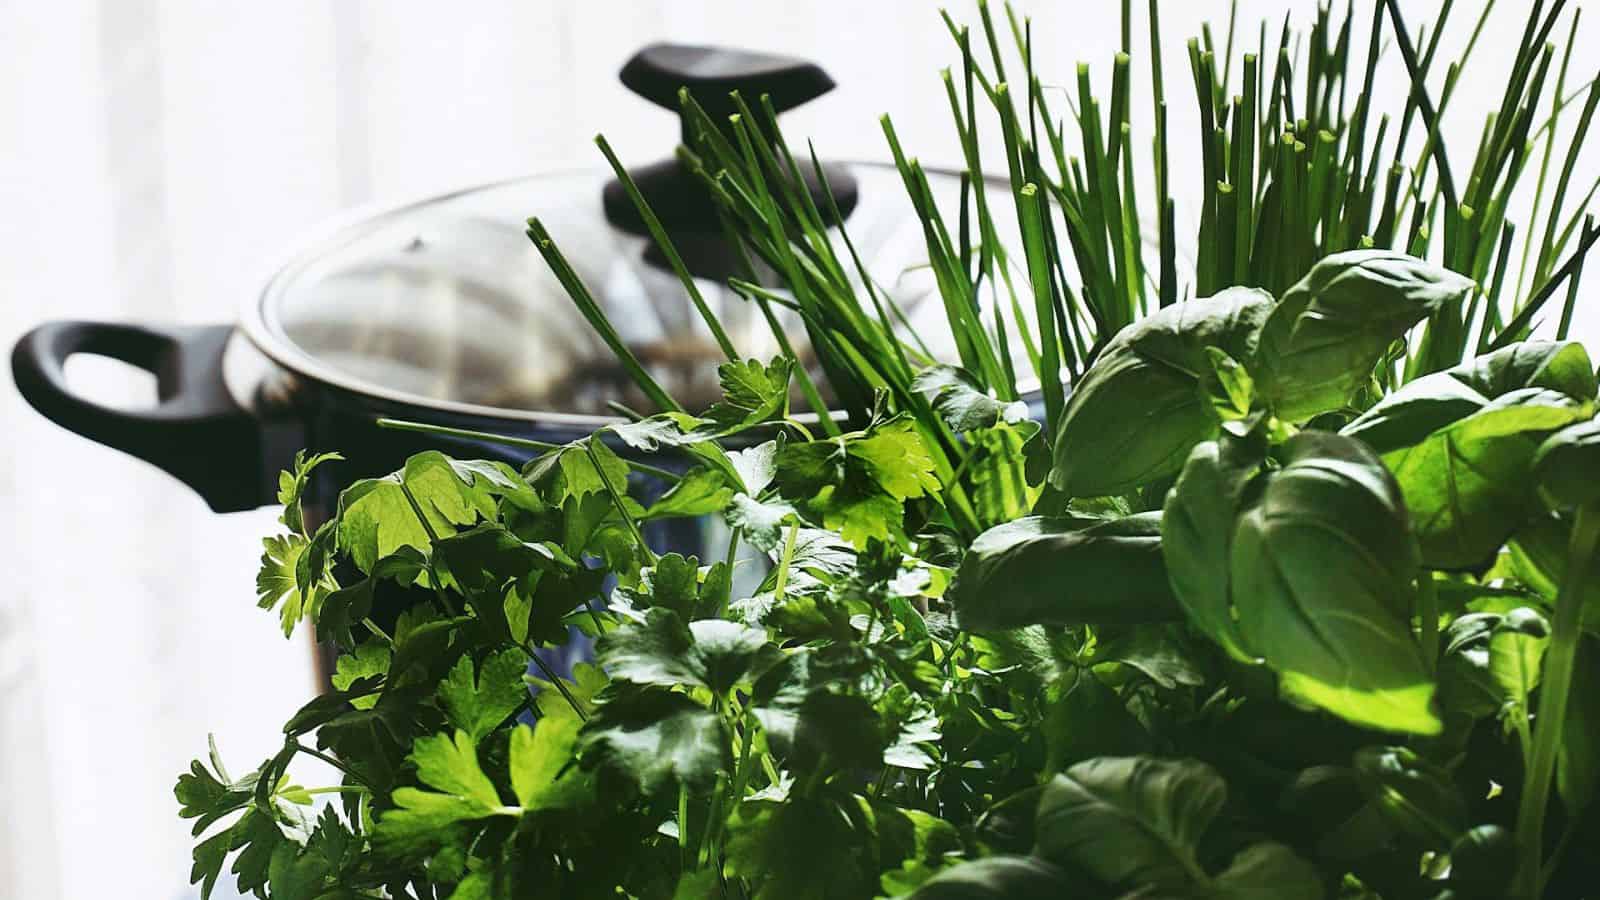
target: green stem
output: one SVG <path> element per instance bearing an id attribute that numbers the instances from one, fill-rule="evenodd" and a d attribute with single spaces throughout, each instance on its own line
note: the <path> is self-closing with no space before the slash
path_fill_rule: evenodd
<path id="1" fill-rule="evenodd" d="M 297 752 L 306 754 L 322 761 L 343 773 L 365 789 L 369 793 L 373 792 L 371 785 L 367 784 L 364 779 L 337 759 L 327 754 L 323 753 L 296 740 L 291 741 Z"/>
<path id="2" fill-rule="evenodd" d="M 551 684 L 553 684 L 582 721 L 587 721 L 587 714 L 567 687 L 563 680 L 551 670 L 541 657 L 530 651 L 529 656 Z"/>
<path id="3" fill-rule="evenodd" d="M 339 785 L 305 789 L 301 789 L 303 793 L 307 795 L 338 794 L 353 794 L 370 795 L 370 791 L 365 787 L 357 785 Z"/>
<path id="4" fill-rule="evenodd" d="M 375 423 L 379 428 L 475 440 L 507 446 L 522 447 L 547 452 L 562 450 L 566 445 L 494 433 L 379 417 Z M 682 475 L 670 470 L 631 460 L 627 461 L 632 468 L 672 482 L 682 481 Z"/>
<path id="5" fill-rule="evenodd" d="M 774 604 L 781 602 L 784 595 L 797 534 L 799 527 L 798 523 L 792 523 L 787 533 L 774 588 Z"/>
<path id="6" fill-rule="evenodd" d="M 680 849 L 680 871 L 687 872 L 691 870 L 691 861 L 693 857 L 689 844 L 688 799 L 688 788 L 680 782 L 678 797 L 678 810 L 677 814 Z"/>
<path id="7" fill-rule="evenodd" d="M 1600 507 L 1585 505 L 1578 509 L 1571 536 L 1545 660 L 1533 751 L 1524 783 L 1516 830 L 1520 853 L 1517 895 L 1525 900 L 1536 900 L 1541 894 L 1544 822 L 1557 756 L 1562 743 L 1567 705 L 1581 630 L 1584 582 L 1600 538 Z"/>
<path id="8" fill-rule="evenodd" d="M 360 623 L 367 628 L 386 643 L 392 647 L 394 643 L 393 638 L 383 629 L 369 617 L 364 617 Z"/>
<path id="9" fill-rule="evenodd" d="M 648 564 L 654 565 L 658 558 L 647 544 L 638 525 L 626 508 L 618 491 L 606 474 L 593 445 L 594 438 L 590 437 L 582 443 L 588 454 L 596 474 L 610 497 L 614 505 L 645 557 Z"/>
<path id="10" fill-rule="evenodd" d="M 427 565 L 427 569 L 436 597 L 443 611 L 452 618 L 461 613 L 448 598 L 433 562 L 433 546 L 439 542 L 439 536 L 427 518 L 420 504 L 406 483 L 402 480 L 399 486 L 429 539 L 430 544 Z"/>
<path id="11" fill-rule="evenodd" d="M 1436 584 L 1431 571 L 1424 571 L 1418 579 L 1418 589 L 1416 599 L 1416 613 L 1419 620 L 1419 638 L 1424 657 L 1430 671 L 1436 668 L 1440 643 L 1438 601 Z"/>

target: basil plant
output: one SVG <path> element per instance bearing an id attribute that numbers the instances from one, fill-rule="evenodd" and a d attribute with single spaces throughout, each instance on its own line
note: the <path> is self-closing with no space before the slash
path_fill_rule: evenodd
<path id="1" fill-rule="evenodd" d="M 1585 596 L 1598 579 L 1593 557 L 1600 525 L 1600 432 L 1595 365 L 1577 342 L 1525 340 L 1399 384 L 1410 329 L 1477 290 L 1465 277 L 1402 254 L 1366 249 L 1327 256 L 1279 298 L 1241 286 L 1167 306 L 1114 335 L 1068 397 L 1052 444 L 1050 511 L 993 528 L 972 544 L 950 593 L 961 624 L 980 630 L 1065 627 L 1091 637 L 1089 658 L 1171 675 L 1173 658 L 1210 658 L 1227 683 L 1195 710 L 1159 715 L 1202 718 L 1209 704 L 1259 706 L 1268 696 L 1358 744 L 1341 764 L 1304 769 L 1281 786 L 1277 808 L 1323 821 L 1305 827 L 1318 852 L 1370 858 L 1383 840 L 1413 841 L 1437 854 L 1427 889 L 1377 888 L 1389 876 L 1357 876 L 1384 896 L 1540 897 L 1563 847 L 1545 829 L 1554 803 L 1569 832 L 1581 828 L 1600 774 L 1600 612 Z M 1307 733 L 1280 732 L 1269 767 L 1315 758 Z M 1499 776 L 1462 762 L 1481 741 L 1506 760 Z M 1259 896 L 1296 896 L 1291 864 L 1281 859 L 1280 891 Z M 1222 872 L 1207 896 L 1258 896 L 1221 888 Z M 1041 831 L 1032 853 L 1055 861 Z M 1027 874 L 1017 868 L 995 878 L 1021 884 Z"/>

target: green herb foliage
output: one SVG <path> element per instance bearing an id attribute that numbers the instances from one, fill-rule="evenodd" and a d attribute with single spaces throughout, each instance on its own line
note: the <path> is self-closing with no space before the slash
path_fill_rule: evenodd
<path id="1" fill-rule="evenodd" d="M 194 880 L 208 896 L 224 870 L 261 898 L 925 898 L 1581 898 L 1600 880 L 1596 858 L 1600 675 L 1596 375 L 1563 310 L 1556 341 L 1530 340 L 1531 327 L 1600 231 L 1561 217 L 1572 161 L 1546 186 L 1560 113 L 1583 95 L 1580 137 L 1597 105 L 1592 87 L 1564 94 L 1570 47 L 1547 91 L 1562 3 L 1533 3 L 1500 110 L 1486 125 L 1470 177 L 1457 177 L 1437 127 L 1467 56 L 1447 64 L 1438 96 L 1428 88 L 1445 19 L 1413 36 L 1392 1 L 1373 4 L 1370 25 L 1322 8 L 1311 30 L 1233 59 L 1233 22 L 1220 55 L 1209 30 L 1189 44 L 1204 182 L 1193 271 L 1180 283 L 1156 3 L 1151 2 L 1155 202 L 1136 194 L 1128 11 L 1104 109 L 1084 66 L 1068 99 L 1079 140 L 1052 113 L 1026 21 L 979 6 L 980 35 L 950 23 L 962 66 L 944 77 L 966 164 L 961 210 L 940 209 L 925 172 L 884 123 L 955 339 L 954 359 L 936 360 L 900 329 L 901 312 L 866 272 L 835 210 L 818 208 L 763 99 L 716 123 L 686 95 L 684 164 L 700 174 L 751 268 L 729 284 L 769 317 L 785 352 L 774 360 L 739 359 L 661 228 L 652 230 L 723 351 L 721 402 L 685 411 L 632 355 L 540 223 L 529 236 L 658 411 L 559 447 L 507 437 L 540 453 L 523 470 L 422 452 L 395 473 L 346 487 L 331 521 L 311 530 L 300 497 L 326 455 L 299 458 L 282 479 L 283 533 L 267 539 L 257 593 L 288 633 L 302 620 L 341 652 L 331 689 L 288 719 L 281 750 L 236 780 L 214 748 L 176 783 L 181 815 L 195 821 Z M 720 517 L 734 536 L 725 558 L 701 560 L 649 546 L 647 523 L 674 517 Z M 1371 72 L 1388 45 L 1416 79 L 1399 118 L 1377 115 Z M 1543 158 L 1515 278 L 1509 198 L 1529 160 Z M 987 106 L 1004 136 L 1006 186 L 981 178 L 977 110 Z M 545 658 L 580 632 L 595 641 L 595 661 L 557 674 Z M 775 305 L 798 312 L 816 360 L 805 366 L 776 324 Z M 302 755 L 335 767 L 338 783 L 306 789 L 288 774 Z M 462 436 L 460 429 L 391 421 L 387 426 Z"/>

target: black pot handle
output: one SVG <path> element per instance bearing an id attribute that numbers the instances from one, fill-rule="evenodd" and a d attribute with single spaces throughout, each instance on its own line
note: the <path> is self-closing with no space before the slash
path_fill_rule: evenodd
<path id="1" fill-rule="evenodd" d="M 222 359 L 233 325 L 161 328 L 108 322 L 59 321 L 42 324 L 18 340 L 12 355 L 13 374 L 20 393 L 40 414 L 77 434 L 148 461 L 191 486 L 216 513 L 254 509 L 264 502 L 262 424 L 232 398 L 223 380 Z M 159 403 L 148 409 L 118 409 L 97 404 L 72 392 L 65 379 L 64 360 L 79 352 L 115 358 L 156 375 Z"/>

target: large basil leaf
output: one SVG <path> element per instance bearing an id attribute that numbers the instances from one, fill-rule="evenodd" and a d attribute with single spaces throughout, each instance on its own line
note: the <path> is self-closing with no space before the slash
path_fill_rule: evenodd
<path id="1" fill-rule="evenodd" d="M 1102 757 L 1079 763 L 1045 785 L 1036 814 L 1036 855 L 1055 862 L 1081 867 L 1108 885 L 1124 889 L 1150 887 L 1179 890 L 1204 874 L 1197 855 L 1200 839 L 1226 803 L 1226 784 L 1211 768 L 1194 760 L 1162 760 L 1145 757 Z"/>
<path id="2" fill-rule="evenodd" d="M 1443 728 L 1431 705 L 1434 683 L 1408 623 L 1419 557 L 1398 486 L 1379 461 L 1361 442 L 1333 434 L 1306 430 L 1282 445 L 1282 467 L 1270 475 L 1236 522 L 1230 557 L 1230 590 L 1242 639 L 1280 674 L 1280 688 L 1290 699 L 1326 710 L 1355 724 L 1384 730 L 1432 734 Z"/>
<path id="3" fill-rule="evenodd" d="M 1066 871 L 1044 860 L 1029 856 L 1001 855 L 963 862 L 942 872 L 922 885 L 911 896 L 911 900 L 1070 900 L 1098 896 L 1093 890 L 1078 890 Z"/>
<path id="4" fill-rule="evenodd" d="M 1591 419 L 1563 429 L 1548 438 L 1536 450 L 1532 463 L 1539 490 L 1545 501 L 1553 509 L 1564 510 L 1592 504 L 1600 498 L 1600 429 L 1600 419 Z"/>
<path id="5" fill-rule="evenodd" d="M 1483 565 L 1519 527 L 1537 512 L 1537 501 L 1529 489 L 1533 457 L 1543 435 L 1586 416 L 1586 408 L 1574 404 L 1563 394 L 1531 387 L 1501 396 L 1479 411 L 1430 435 L 1419 444 L 1382 455 L 1402 486 L 1426 563 L 1433 568 L 1469 568 Z"/>
<path id="6" fill-rule="evenodd" d="M 1440 705 L 1446 710 L 1476 719 L 1496 715 L 1504 704 L 1504 695 L 1489 668 L 1489 645 L 1494 631 L 1504 617 L 1494 613 L 1472 613 L 1456 618 L 1444 632 L 1438 672 Z"/>
<path id="7" fill-rule="evenodd" d="M 1234 525 L 1245 490 L 1258 473 L 1266 451 L 1259 443 L 1226 435 L 1218 441 L 1210 441 L 1196 446 L 1165 502 L 1163 517 L 1163 554 L 1172 588 L 1191 622 L 1237 660 L 1249 662 L 1256 658 L 1247 650 L 1233 614 L 1229 583 L 1229 564 Z"/>
<path id="8" fill-rule="evenodd" d="M 1511 571 L 1522 584 L 1543 598 L 1548 605 L 1554 605 L 1566 567 L 1572 524 L 1572 517 L 1552 514 L 1540 517 L 1519 530 L 1507 545 Z M 1591 631 L 1600 632 L 1600 602 L 1591 597 L 1582 610 L 1583 627 Z M 1592 581 L 1600 576 L 1600 559 L 1592 559 L 1586 577 Z"/>
<path id="9" fill-rule="evenodd" d="M 1108 886 L 1143 897 L 1198 896 L 1226 898 L 1285 898 L 1313 900 L 1325 896 L 1316 870 L 1281 845 L 1259 844 L 1243 849 L 1223 872 L 1213 876 L 1204 869 L 1199 853 L 1201 840 L 1226 803 L 1226 785 L 1213 769 L 1195 760 L 1167 760 L 1144 757 L 1101 757 L 1075 765 L 1045 785 L 1037 802 L 1035 855 L 1055 864 L 1084 872 Z"/>
<path id="10" fill-rule="evenodd" d="M 1517 871 L 1517 846 L 1514 835 L 1506 828 L 1496 825 L 1480 825 L 1468 830 L 1450 848 L 1451 869 L 1448 883 L 1460 897 L 1487 900 L 1505 897 Z"/>
<path id="11" fill-rule="evenodd" d="M 1065 625 L 1172 621 L 1182 617 L 1162 560 L 1159 512 L 1106 520 L 1072 517 L 1052 518 L 1028 517 L 993 528 L 979 536 L 964 558 L 950 596 L 963 627 L 979 631 L 1009 629 L 1035 624 Z"/>
<path id="12" fill-rule="evenodd" d="M 1467 830 L 1468 807 L 1448 772 L 1405 747 L 1367 747 L 1355 753 L 1353 765 L 1363 788 L 1382 815 L 1393 825 L 1415 839 L 1439 850 L 1446 849 Z"/>
<path id="13" fill-rule="evenodd" d="M 1586 418 L 1595 392 L 1595 379 L 1582 346 L 1565 342 L 1542 342 L 1516 345 L 1412 382 L 1389 395 L 1341 431 L 1362 440 L 1379 453 L 1400 482 L 1422 549 L 1424 563 L 1434 568 L 1466 568 L 1482 565 L 1537 509 L 1525 486 L 1531 477 L 1532 459 L 1541 439 L 1550 432 Z"/>
<path id="14" fill-rule="evenodd" d="M 1056 436 L 1051 484 L 1072 496 L 1100 496 L 1120 493 L 1179 471 L 1192 446 L 1216 433 L 1218 423 L 1201 383 L 1202 375 L 1212 370 L 1206 347 L 1218 347 L 1237 360 L 1250 358 L 1261 327 L 1272 307 L 1272 297 L 1257 289 L 1231 288 L 1211 297 L 1173 304 L 1117 332 L 1075 388 L 1065 406 Z"/>
<path id="15" fill-rule="evenodd" d="M 1358 250 L 1327 256 L 1285 293 L 1263 327 L 1253 370 L 1260 391 L 1281 418 L 1298 422 L 1347 405 L 1355 392 L 1369 383 L 1374 366 L 1390 344 L 1448 301 L 1464 299 L 1474 287 L 1470 279 L 1411 256 L 1387 250 Z"/>
<path id="16" fill-rule="evenodd" d="M 1541 680 L 1543 658 L 1549 643 L 1550 626 L 1547 620 L 1535 610 L 1523 607 L 1513 610 L 1502 618 L 1491 634 L 1488 646 L 1489 674 L 1505 699 L 1529 711 L 1531 696 Z"/>

